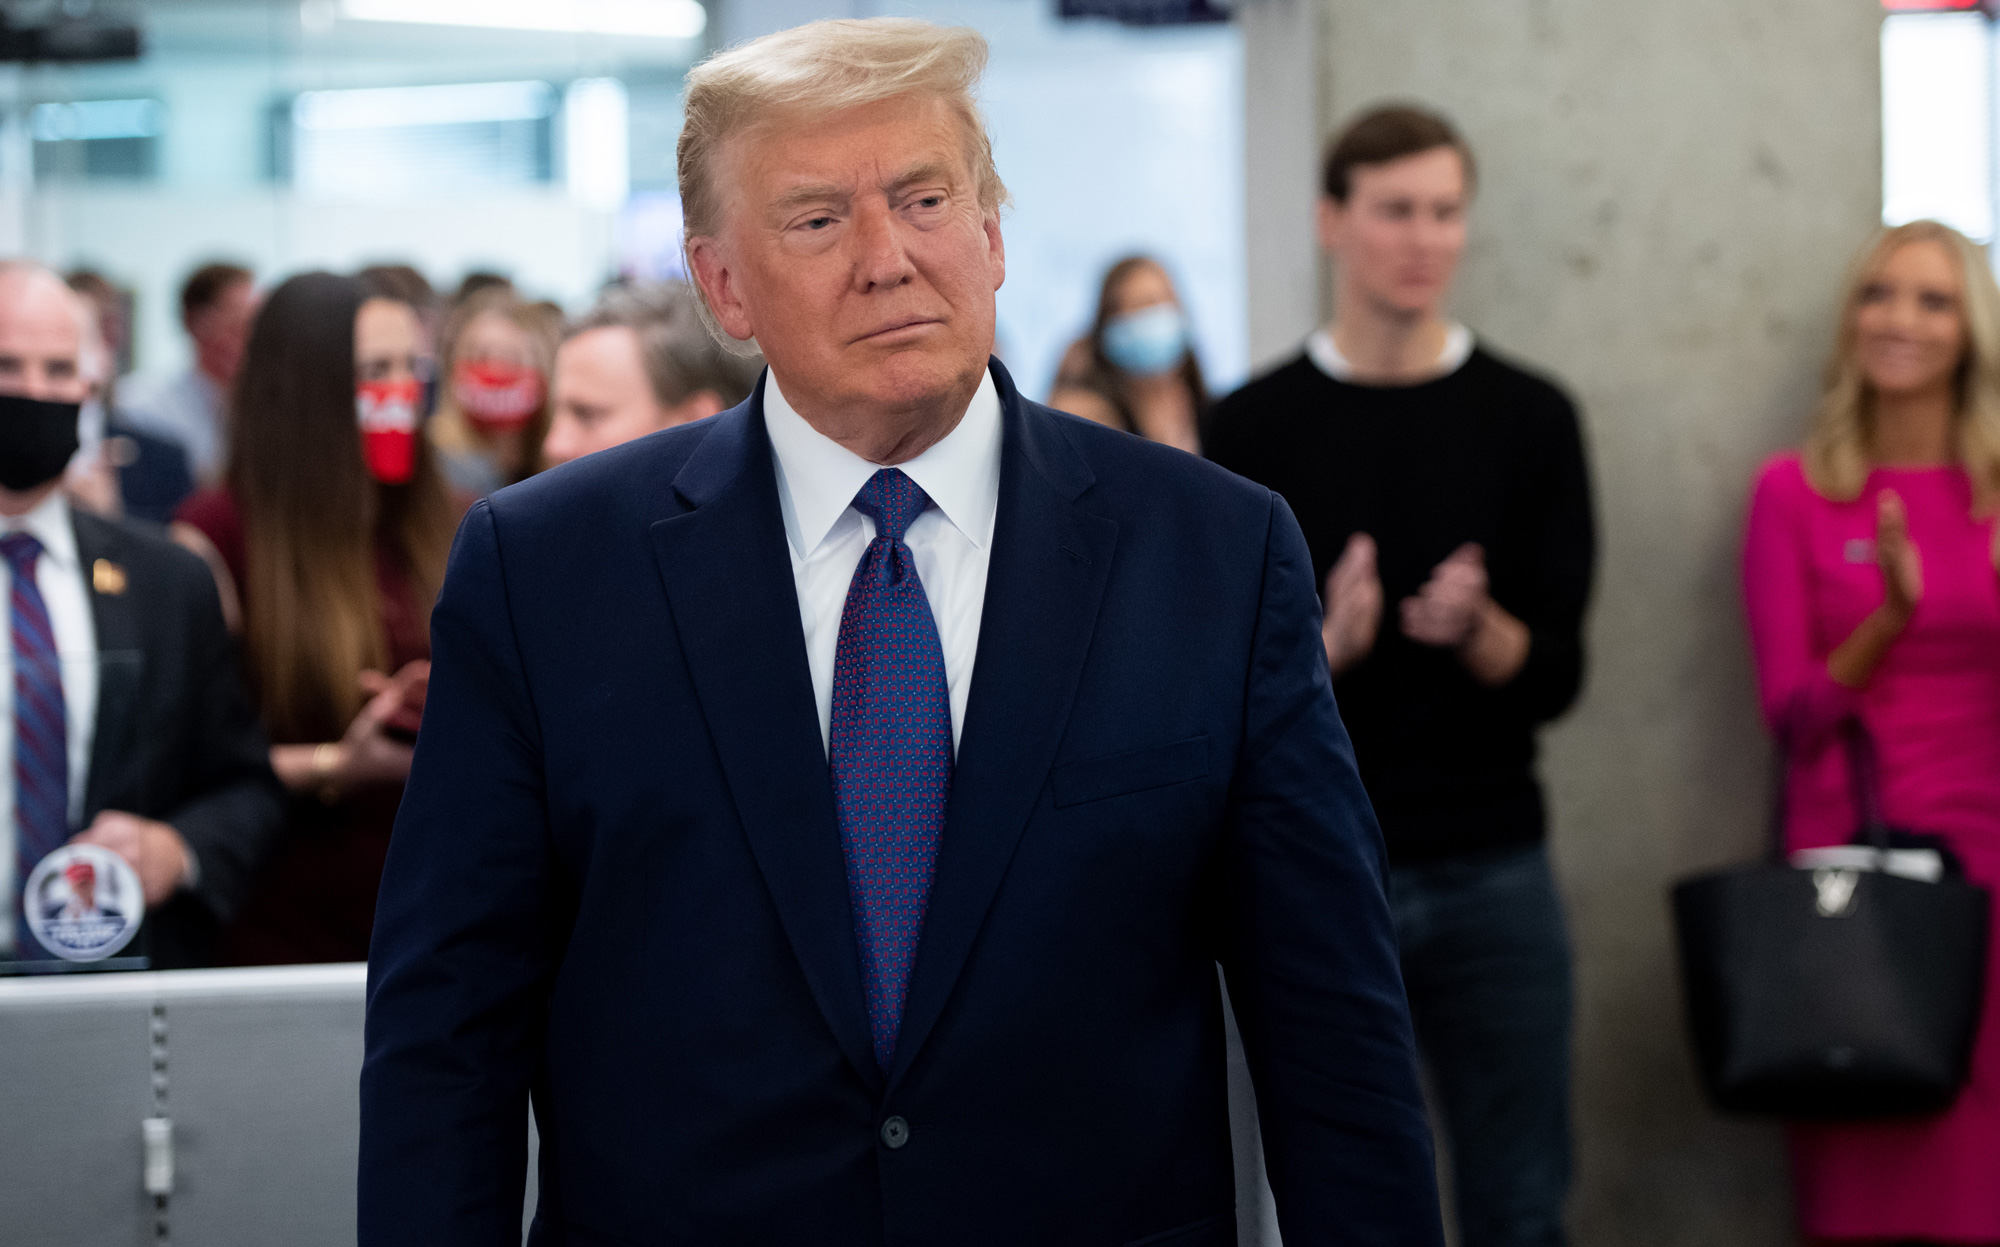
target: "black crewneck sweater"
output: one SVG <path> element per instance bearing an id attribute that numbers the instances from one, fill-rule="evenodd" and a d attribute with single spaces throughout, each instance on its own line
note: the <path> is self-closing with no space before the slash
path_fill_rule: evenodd
<path id="1" fill-rule="evenodd" d="M 1534 843 L 1545 834 L 1544 802 L 1534 771 L 1536 728 L 1569 708 L 1580 688 L 1583 669 L 1582 622 L 1591 587 L 1595 544 L 1589 482 L 1575 408 L 1556 386 L 1477 348 L 1462 366 L 1444 377 L 1409 386 L 1367 386 L 1335 380 L 1302 355 L 1217 403 L 1203 432 L 1210 459 L 1283 495 L 1303 528 L 1320 586 L 1352 534 L 1365 531 L 1375 538 L 1384 593 L 1383 621 L 1372 652 L 1336 679 L 1336 694 L 1393 863 Z M 1524 666 L 1506 686 L 1490 690 L 1474 680 L 1453 653 L 1413 642 L 1400 633 L 1398 602 L 1418 590 L 1441 560 L 1469 540 L 1484 546 L 1492 598 L 1529 627 L 1532 642 Z"/>

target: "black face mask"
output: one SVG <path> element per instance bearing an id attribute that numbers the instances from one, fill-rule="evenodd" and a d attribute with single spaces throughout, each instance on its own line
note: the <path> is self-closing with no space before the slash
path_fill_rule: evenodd
<path id="1" fill-rule="evenodd" d="M 79 446 L 78 433 L 79 403 L 38 400 L 20 395 L 0 394 L 0 488 L 17 493 L 30 491 L 60 477 Z"/>

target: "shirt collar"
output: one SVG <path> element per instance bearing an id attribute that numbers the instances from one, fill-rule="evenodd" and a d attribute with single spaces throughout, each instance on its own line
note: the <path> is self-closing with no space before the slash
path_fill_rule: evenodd
<path id="1" fill-rule="evenodd" d="M 832 530 L 861 488 L 881 466 L 866 460 L 814 429 L 787 401 L 774 372 L 766 372 L 763 403 L 765 422 L 778 464 L 781 502 L 788 540 L 801 558 L 811 555 Z M 976 546 L 983 547 L 991 540 L 997 508 L 1002 425 L 998 390 L 988 371 L 963 416 L 950 433 L 914 459 L 895 465 L 913 480 L 952 525 Z"/>
<path id="2" fill-rule="evenodd" d="M 1330 331 L 1322 327 L 1309 337 L 1306 348 L 1307 356 L 1323 373 L 1337 381 L 1353 382 L 1355 370 L 1351 362 L 1339 350 Z M 1451 322 L 1448 326 L 1444 345 L 1432 369 L 1421 381 L 1435 380 L 1457 371 L 1469 359 L 1475 344 L 1472 332 L 1463 323 Z"/>
<path id="3" fill-rule="evenodd" d="M 7 532 L 26 532 L 35 537 L 42 546 L 44 555 L 52 560 L 61 571 L 74 571 L 78 562 L 78 551 L 69 506 L 62 490 L 59 486 L 44 500 L 24 515 L 0 520 L 0 528 Z"/>

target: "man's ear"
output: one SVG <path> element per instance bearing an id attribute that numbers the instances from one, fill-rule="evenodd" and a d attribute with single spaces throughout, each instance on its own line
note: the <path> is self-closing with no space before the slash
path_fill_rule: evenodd
<path id="1" fill-rule="evenodd" d="M 745 342 L 755 335 L 748 309 L 743 303 L 734 268 L 720 239 L 710 236 L 696 236 L 686 240 L 686 251 L 691 275 L 720 327 L 733 338 Z"/>
<path id="2" fill-rule="evenodd" d="M 1328 196 L 1321 195 L 1316 202 L 1316 232 L 1321 249 L 1330 253 L 1336 253 L 1344 243 L 1346 208 Z"/>
<path id="3" fill-rule="evenodd" d="M 983 229 L 989 248 L 989 261 L 994 271 L 996 292 L 1004 283 L 1006 267 L 1004 246 L 998 212 L 994 211 L 984 214 Z"/>

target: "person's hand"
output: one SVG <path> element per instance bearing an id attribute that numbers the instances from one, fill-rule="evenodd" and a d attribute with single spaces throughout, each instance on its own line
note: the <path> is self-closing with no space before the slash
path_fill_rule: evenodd
<path id="1" fill-rule="evenodd" d="M 412 746 L 389 735 L 386 728 L 404 708 L 408 682 L 401 673 L 396 677 L 386 677 L 377 672 L 363 673 L 363 689 L 373 693 L 336 745 L 337 756 L 329 777 L 333 787 L 342 793 L 360 787 L 403 782 L 408 777 L 413 753 Z"/>
<path id="2" fill-rule="evenodd" d="M 1329 571 L 1326 582 L 1326 611 L 1323 623 L 1323 639 L 1331 671 L 1337 675 L 1365 657 L 1372 649 L 1380 626 L 1384 597 L 1377 566 L 1377 549 L 1373 538 L 1363 532 L 1352 535 L 1339 559 Z"/>
<path id="3" fill-rule="evenodd" d="M 107 810 L 99 813 L 88 829 L 74 837 L 74 842 L 97 845 L 115 852 L 134 869 L 141 881 L 146 904 L 150 909 L 166 901 L 188 876 L 190 857 L 185 842 L 171 825 L 124 812 Z"/>
<path id="4" fill-rule="evenodd" d="M 1488 583 L 1482 547 L 1472 542 L 1462 545 L 1438 565 L 1417 594 L 1400 602 L 1402 633 L 1421 644 L 1449 648 L 1463 646 L 1470 637 L 1488 600 Z"/>
<path id="5" fill-rule="evenodd" d="M 1908 624 L 1924 593 L 1920 553 L 1908 537 L 1906 506 L 1893 489 L 1878 494 L 1876 524 L 1876 559 L 1884 587 L 1884 600 L 1827 656 L 1826 673 L 1837 683 L 1855 690 L 1866 686 Z"/>
<path id="6" fill-rule="evenodd" d="M 399 707 L 384 723 L 385 730 L 413 738 L 420 725 L 427 692 L 430 661 L 421 659 L 408 662 L 392 677 L 371 669 L 360 672 L 360 686 L 372 698 L 392 690 L 400 691 Z"/>
<path id="7" fill-rule="evenodd" d="M 1884 609 L 1899 623 L 1907 621 L 1924 595 L 1921 560 L 1918 550 L 1908 537 L 1906 509 L 1899 495 L 1894 490 L 1883 490 L 1878 496 L 1876 527 L 1876 554 L 1885 589 Z"/>

